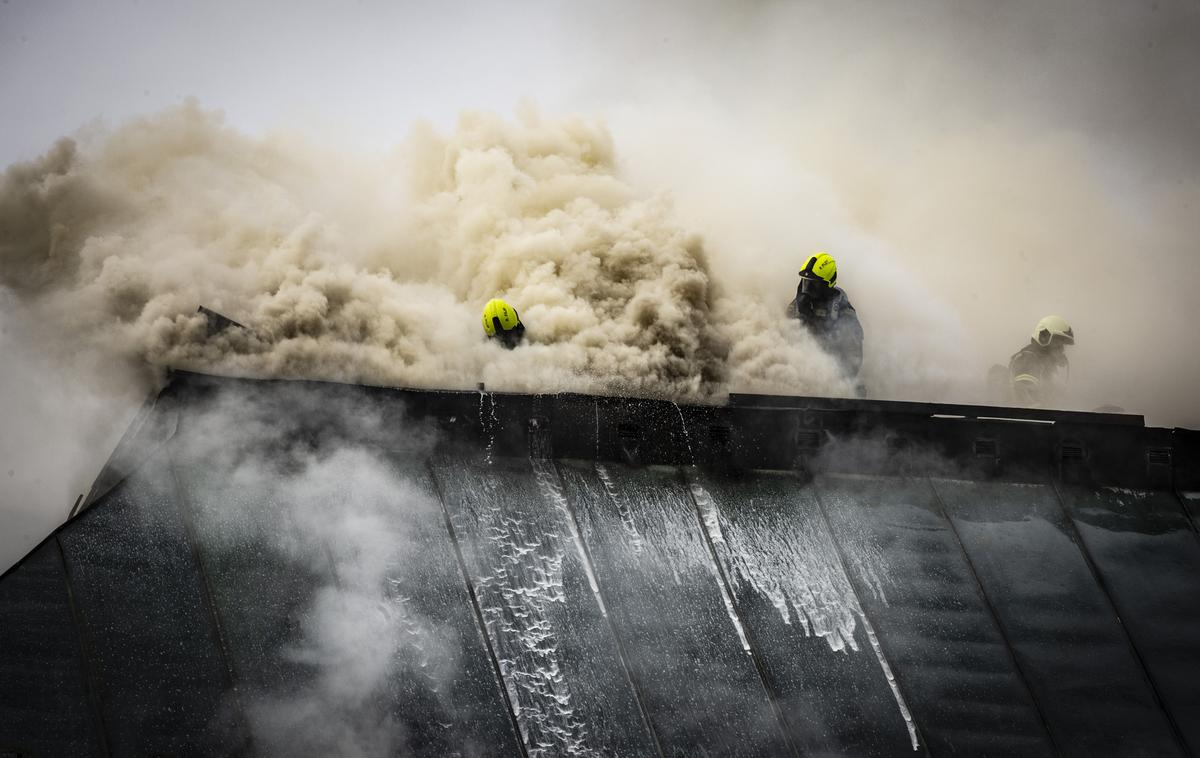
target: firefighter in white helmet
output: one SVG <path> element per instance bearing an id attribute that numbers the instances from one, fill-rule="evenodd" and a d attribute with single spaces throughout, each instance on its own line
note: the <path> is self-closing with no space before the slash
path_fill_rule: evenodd
<path id="1" fill-rule="evenodd" d="M 1040 406 L 1054 400 L 1065 384 L 1069 375 L 1069 367 L 1065 352 L 1066 347 L 1074 344 L 1075 338 L 1072 328 L 1061 316 L 1051 315 L 1041 319 L 1035 327 L 1030 342 L 1011 357 L 1009 364 L 1009 374 L 1012 397 L 1020 405 Z"/>

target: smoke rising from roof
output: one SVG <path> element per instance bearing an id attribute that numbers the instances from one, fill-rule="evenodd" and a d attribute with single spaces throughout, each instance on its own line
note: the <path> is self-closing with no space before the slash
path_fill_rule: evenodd
<path id="1" fill-rule="evenodd" d="M 924 1 L 902 4 L 767 4 L 750 7 L 707 4 L 686 15 L 654 13 L 619 37 L 622 59 L 655 61 L 648 75 L 630 82 L 610 120 L 621 147 L 621 168 L 635 186 L 670 185 L 684 226 L 703 235 L 715 281 L 760 288 L 770 298 L 808 250 L 827 249 L 839 258 L 840 278 L 865 323 L 868 385 L 873 396 L 987 402 L 982 374 L 1024 345 L 1038 319 L 1054 312 L 1066 317 L 1081 337 L 1070 353 L 1072 387 L 1059 406 L 1084 410 L 1111 403 L 1145 415 L 1152 424 L 1199 424 L 1200 351 L 1191 331 L 1198 318 L 1196 240 L 1200 238 L 1200 155 L 1192 135 L 1200 131 L 1200 97 L 1188 82 L 1200 74 L 1200 10 L 1193 4 L 1008 3 L 1002 6 Z"/>
<path id="2" fill-rule="evenodd" d="M 418 694 L 450 698 L 454 683 L 464 677 L 459 664 L 464 644 L 453 627 L 428 615 L 440 604 L 427 596 L 446 590 L 430 576 L 432 534 L 445 539 L 441 505 L 419 482 L 420 462 L 433 449 L 433 431 L 420 422 L 405 420 L 400 408 L 391 407 L 387 421 L 371 407 L 326 396 L 320 401 L 301 387 L 282 386 L 267 394 L 235 387 L 190 408 L 181 434 L 172 440 L 177 460 L 190 462 L 177 468 L 181 490 L 193 493 L 187 503 L 208 566 L 220 588 L 224 623 L 236 667 L 249 657 L 230 710 L 246 712 L 245 735 L 234 726 L 223 742 L 234 745 L 247 738 L 256 750 L 272 756 L 311 752 L 351 756 L 410 755 L 405 715 L 389 710 L 394 698 L 414 702 Z M 414 739 L 453 739 L 452 724 L 432 724 Z M 404 434 L 385 434 L 399 426 Z M 258 625 L 267 616 L 274 624 Z"/>
<path id="3" fill-rule="evenodd" d="M 218 118 L 191 104 L 119 129 L 87 150 L 65 140 L 36 162 L 9 170 L 0 212 L 24 233 L 5 244 L 3 280 L 66 331 L 157 368 L 174 367 L 266 377 L 302 377 L 409 386 L 470 387 L 480 380 L 499 388 L 540 391 L 588 390 L 706 399 L 724 391 L 731 380 L 795 392 L 846 392 L 830 363 L 779 313 L 732 291 L 713 291 L 702 241 L 677 224 L 666 196 L 639 197 L 614 171 L 611 140 L 605 129 L 574 118 L 547 122 L 527 108 L 515 124 L 490 115 L 466 114 L 448 137 L 420 127 L 401 152 L 375 167 L 284 139 L 247 137 L 223 126 Z M 515 304 L 528 327 L 529 347 L 508 354 L 485 340 L 477 317 L 483 303 L 497 294 Z M 207 304 L 251 327 L 210 336 L 196 307 Z M 730 350 L 741 328 L 760 342 L 752 354 Z M 717 318 L 717 309 L 739 314 L 733 323 Z"/>

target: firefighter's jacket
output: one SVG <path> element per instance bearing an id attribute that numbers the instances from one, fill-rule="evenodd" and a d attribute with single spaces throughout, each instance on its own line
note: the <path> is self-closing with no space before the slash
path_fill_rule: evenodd
<path id="1" fill-rule="evenodd" d="M 1032 341 L 1011 357 L 1009 367 L 1013 397 L 1019 403 L 1030 405 L 1042 405 L 1053 400 L 1062 389 L 1068 377 L 1069 367 L 1064 351 L 1061 347 L 1044 347 Z"/>
<path id="2" fill-rule="evenodd" d="M 800 320 L 826 352 L 837 359 L 847 377 L 852 379 L 857 376 L 863 362 L 863 331 L 855 310 L 843 290 L 834 286 L 832 295 L 822 300 L 803 299 L 798 289 L 796 298 L 788 305 L 787 315 Z"/>

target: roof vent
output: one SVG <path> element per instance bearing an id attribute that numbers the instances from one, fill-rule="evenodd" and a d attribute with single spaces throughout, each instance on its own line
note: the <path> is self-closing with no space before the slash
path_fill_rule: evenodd
<path id="1" fill-rule="evenodd" d="M 819 430 L 800 429 L 797 434 L 797 444 L 799 448 L 806 449 L 817 449 L 820 445 L 821 435 Z"/>
<path id="2" fill-rule="evenodd" d="M 996 458 L 998 454 L 997 441 L 989 439 L 976 439 L 974 442 L 974 453 L 976 457 Z"/>
<path id="3" fill-rule="evenodd" d="M 1171 466 L 1172 462 L 1172 448 L 1148 448 L 1146 452 L 1147 464 L 1153 466 Z"/>
<path id="4" fill-rule="evenodd" d="M 1060 454 L 1062 462 L 1067 462 L 1082 461 L 1086 459 L 1086 452 L 1084 447 L 1081 443 L 1073 442 L 1063 442 L 1060 447 Z"/>

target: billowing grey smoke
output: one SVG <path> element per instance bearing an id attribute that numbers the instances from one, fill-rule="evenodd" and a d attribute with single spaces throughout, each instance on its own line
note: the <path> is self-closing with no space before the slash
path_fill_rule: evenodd
<path id="1" fill-rule="evenodd" d="M 422 128 L 393 156 L 334 153 L 285 137 L 252 138 L 225 127 L 218 116 L 187 105 L 81 141 L 60 140 L 44 157 L 8 168 L 0 187 L 0 294 L 3 298 L 6 407 L 10 513 L 27 524 L 9 531 L 22 536 L 4 551 L 15 558 L 65 512 L 99 469 L 134 407 L 167 367 L 260 377 L 305 377 L 389 385 L 465 388 L 483 380 L 490 388 L 536 391 L 580 390 L 714 400 L 732 386 L 799 392 L 846 392 L 832 362 L 781 315 L 782 303 L 714 291 L 701 240 L 677 224 L 667 196 L 640 196 L 616 175 L 611 141 L 604 128 L 575 119 L 545 122 L 529 110 L 515 123 L 488 115 L 466 115 L 451 136 Z M 517 306 L 529 328 L 527 345 L 510 353 L 486 341 L 478 320 L 482 303 L 499 294 Z M 198 305 L 214 308 L 252 327 L 209 335 Z"/>
<path id="2" fill-rule="evenodd" d="M 488 115 L 466 115 L 449 137 L 419 129 L 401 155 L 373 166 L 285 140 L 248 138 L 222 126 L 218 117 L 190 105 L 124 127 L 83 149 L 66 140 L 38 161 L 10 168 L 3 189 L 3 215 L 14 220 L 0 262 L 2 281 L 67 333 L 156 367 L 179 367 L 264 377 L 298 376 L 395 385 L 465 387 L 480 381 L 508 389 L 609 391 L 702 399 L 719 395 L 733 382 L 801 392 L 845 392 L 831 364 L 773 304 L 713 289 L 702 241 L 678 225 L 664 196 L 640 197 L 615 174 L 611 141 L 605 129 L 576 119 L 545 121 L 529 110 L 515 124 Z M 516 305 L 529 329 L 529 347 L 509 354 L 484 340 L 478 321 L 480 306 L 495 295 Z M 195 310 L 202 303 L 252 326 L 210 337 Z"/>
<path id="3" fill-rule="evenodd" d="M 607 6 L 584 20 L 606 41 L 586 48 L 595 66 L 615 59 L 653 62 L 646 74 L 622 82 L 606 114 L 619 141 L 621 170 L 635 186 L 671 186 L 682 223 L 704 236 L 714 282 L 767 299 L 775 297 L 808 250 L 827 249 L 838 257 L 842 282 L 865 323 L 867 385 L 874 396 L 910 399 L 988 401 L 982 376 L 1027 341 L 1038 318 L 1055 312 L 1068 318 L 1080 336 L 1072 352 L 1071 392 L 1059 402 L 1076 410 L 1114 403 L 1157 424 L 1200 425 L 1200 351 L 1191 330 L 1199 318 L 1200 266 L 1195 265 L 1200 226 L 1199 94 L 1193 83 L 1200 74 L 1200 8 L 1187 0 L 1142 4 L 1019 0 L 1002 4 L 920 0 L 904 3 L 804 3 L 655 5 L 631 24 L 620 6 Z M 602 73 L 593 80 L 599 93 L 615 87 Z"/>

